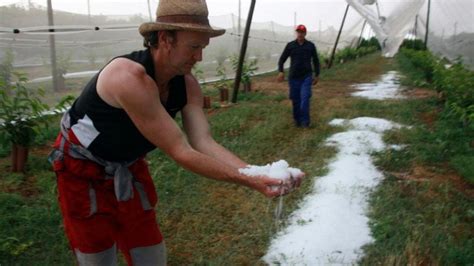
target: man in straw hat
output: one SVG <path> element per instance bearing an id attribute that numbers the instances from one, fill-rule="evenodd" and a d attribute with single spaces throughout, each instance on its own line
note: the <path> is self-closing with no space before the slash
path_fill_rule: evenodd
<path id="1" fill-rule="evenodd" d="M 192 67 L 202 59 L 202 51 L 208 44 L 210 38 L 224 34 L 224 30 L 212 28 L 209 24 L 207 6 L 204 0 L 163 0 L 159 3 L 156 22 L 142 24 L 139 29 L 147 49 L 115 58 L 109 63 L 88 83 L 80 96 L 64 116 L 61 122 L 61 130 L 50 158 L 57 176 L 59 199 L 66 233 L 79 265 L 116 265 L 118 248 L 123 252 L 129 265 L 166 265 L 165 245 L 156 220 L 154 208 L 157 201 L 157 195 L 144 156 L 157 147 L 186 169 L 209 178 L 240 184 L 256 190 L 269 197 L 280 196 L 280 191 L 271 188 L 279 185 L 285 194 L 300 184 L 303 173 L 290 185 L 282 185 L 282 181 L 265 176 L 251 177 L 241 174 L 238 169 L 247 166 L 245 162 L 213 140 L 206 117 L 202 109 L 203 97 L 199 84 L 191 73 Z M 173 119 L 178 112 L 182 113 L 184 131 L 183 133 Z"/>

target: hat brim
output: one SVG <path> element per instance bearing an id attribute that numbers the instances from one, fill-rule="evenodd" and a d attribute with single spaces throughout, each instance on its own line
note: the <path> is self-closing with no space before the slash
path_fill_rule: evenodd
<path id="1" fill-rule="evenodd" d="M 170 30 L 187 31 L 191 31 L 207 33 L 209 34 L 211 38 L 220 36 L 225 33 L 225 29 L 216 28 L 197 24 L 185 23 L 172 23 L 152 22 L 148 22 L 140 25 L 139 32 L 142 36 L 146 36 L 150 33 L 154 31 Z"/>

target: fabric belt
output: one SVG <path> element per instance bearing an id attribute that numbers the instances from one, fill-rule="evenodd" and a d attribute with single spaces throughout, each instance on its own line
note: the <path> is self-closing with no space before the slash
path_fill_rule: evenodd
<path id="1" fill-rule="evenodd" d="M 117 201 L 127 201 L 134 197 L 133 188 L 134 186 L 139 194 L 142 206 L 144 210 L 149 210 L 153 209 L 147 195 L 143 184 L 134 178 L 128 167 L 135 163 L 138 159 L 128 162 L 118 163 L 120 162 L 111 162 L 98 157 L 94 155 L 88 150 L 82 146 L 75 144 L 70 141 L 68 133 L 70 129 L 70 117 L 67 111 L 63 116 L 60 123 L 61 129 L 61 141 L 59 149 L 56 149 L 52 151 L 48 159 L 52 163 L 57 160 L 62 160 L 64 157 L 64 148 L 66 141 L 69 145 L 67 152 L 68 155 L 75 159 L 92 161 L 104 167 L 105 173 L 106 174 L 105 179 L 113 179 L 114 186 L 114 190 Z"/>

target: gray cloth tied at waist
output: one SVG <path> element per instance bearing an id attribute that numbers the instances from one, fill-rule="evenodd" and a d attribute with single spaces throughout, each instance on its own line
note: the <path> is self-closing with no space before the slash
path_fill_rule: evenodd
<path id="1" fill-rule="evenodd" d="M 70 129 L 70 119 L 67 111 L 62 118 L 61 123 L 61 128 L 62 138 L 60 148 L 52 152 L 49 159 L 53 161 L 57 159 L 62 158 L 64 150 L 64 145 L 66 141 L 69 143 L 68 155 L 76 159 L 83 160 L 90 160 L 104 167 L 106 175 L 105 179 L 113 179 L 114 186 L 114 190 L 117 201 L 127 201 L 134 197 L 133 189 L 134 185 L 140 195 L 139 196 L 144 210 L 150 210 L 153 208 L 149 200 L 143 185 L 139 181 L 135 180 L 133 175 L 128 168 L 138 160 L 134 160 L 129 162 L 111 162 L 95 156 L 88 150 L 82 146 L 69 142 L 68 133 Z"/>

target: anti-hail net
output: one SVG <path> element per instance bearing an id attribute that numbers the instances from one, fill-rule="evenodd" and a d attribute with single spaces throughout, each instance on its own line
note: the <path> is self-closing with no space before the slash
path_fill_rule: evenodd
<path id="1" fill-rule="evenodd" d="M 86 1 L 76 1 L 74 10 L 63 11 L 53 5 L 54 13 L 54 27 L 48 26 L 46 0 L 31 1 L 21 0 L 15 3 L 0 6 L 0 63 L 4 65 L 9 62 L 13 65 L 13 70 L 26 73 L 30 82 L 52 92 L 50 51 L 51 35 L 55 38 L 57 70 L 65 77 L 65 90 L 54 93 L 51 101 L 57 100 L 65 92 L 79 93 L 89 78 L 114 57 L 143 48 L 142 39 L 137 30 L 141 23 L 154 18 L 157 1 L 107 0 L 89 0 L 89 9 Z M 268 1 L 260 0 L 257 4 L 251 29 L 247 53 L 247 60 L 257 59 L 258 73 L 276 70 L 278 59 L 286 43 L 294 39 L 294 24 L 305 24 L 309 30 L 307 38 L 315 43 L 321 55 L 327 57 L 333 46 L 348 2 L 359 0 L 309 1 Z M 429 47 L 434 51 L 452 59 L 462 55 L 466 63 L 473 64 L 473 47 L 472 0 L 455 0 L 451 1 L 433 0 L 429 39 Z M 242 10 L 239 28 L 239 17 L 235 11 L 240 1 L 223 1 L 230 11 L 226 14 L 213 14 L 213 6 L 218 2 L 208 0 L 211 25 L 226 29 L 226 35 L 212 39 L 210 45 L 205 49 L 203 61 L 196 67 L 198 79 L 207 81 L 222 77 L 217 71 L 224 69 L 228 78 L 234 77 L 232 57 L 238 55 L 250 1 L 241 1 Z M 401 40 L 405 37 L 415 35 L 423 40 L 426 17 L 426 1 L 421 0 L 409 1 L 399 1 L 379 0 L 376 5 L 366 5 L 378 19 L 385 18 L 385 25 L 391 25 L 391 29 L 385 29 L 386 38 Z M 350 7 L 338 47 L 356 47 L 361 37 L 380 36 L 379 29 L 355 8 Z M 117 15 L 94 13 L 104 2 L 111 6 L 130 6 L 130 13 Z M 410 9 L 416 1 L 418 12 L 411 11 L 403 20 L 403 26 L 399 18 L 399 13 Z M 396 43 L 390 47 L 390 51 L 396 51 L 398 47 Z M 90 16 L 86 10 L 91 10 Z"/>

